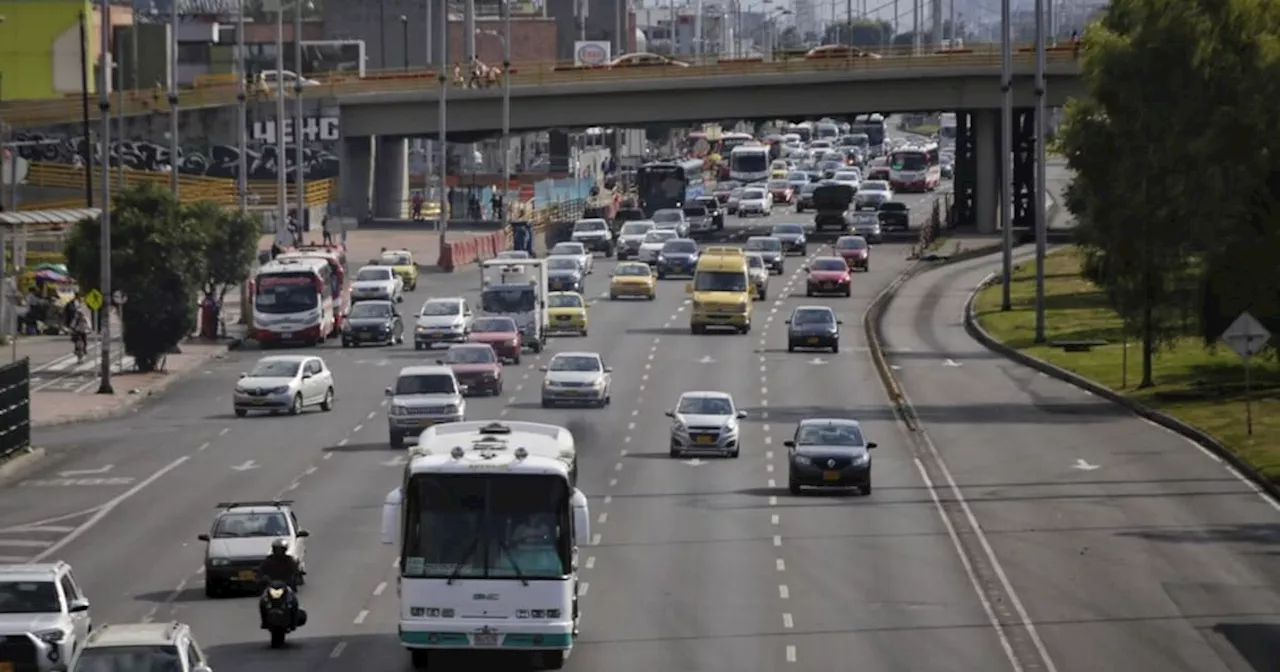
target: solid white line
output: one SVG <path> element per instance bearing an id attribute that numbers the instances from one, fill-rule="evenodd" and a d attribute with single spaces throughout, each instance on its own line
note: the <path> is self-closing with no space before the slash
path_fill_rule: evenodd
<path id="1" fill-rule="evenodd" d="M 54 542 L 37 540 L 7 539 L 0 539 L 0 547 L 36 548 L 47 548 Z"/>
<path id="2" fill-rule="evenodd" d="M 26 526 L 12 531 L 19 532 L 54 533 L 65 533 L 73 531 L 75 528 L 71 526 L 57 526 L 46 525 L 42 526 Z M 0 530 L 0 533 L 4 533 L 4 530 Z"/>
<path id="3" fill-rule="evenodd" d="M 356 616 L 352 623 L 358 625 L 363 623 L 369 614 L 369 610 L 361 610 Z"/>
<path id="4" fill-rule="evenodd" d="M 0 555 L 0 564 L 20 564 L 28 562 L 28 557 L 24 556 L 6 556 Z"/>
<path id="5" fill-rule="evenodd" d="M 30 559 L 30 563 L 38 563 L 55 554 L 95 526 L 118 506 L 166 474 L 189 460 L 191 456 L 182 456 L 154 473 L 125 492 L 109 501 L 97 510 L 92 517 L 80 525 L 73 531 L 37 555 Z"/>

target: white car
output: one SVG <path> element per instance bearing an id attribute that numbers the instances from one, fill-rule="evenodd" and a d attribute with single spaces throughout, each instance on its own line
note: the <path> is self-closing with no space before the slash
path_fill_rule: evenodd
<path id="1" fill-rule="evenodd" d="M 385 389 L 385 394 L 390 400 L 387 417 L 390 446 L 394 449 L 404 449 L 406 436 L 419 436 L 425 428 L 438 424 L 466 420 L 466 403 L 464 398 L 467 388 L 459 384 L 451 367 L 446 365 L 407 366 L 399 372 L 395 385 Z"/>
<path id="2" fill-rule="evenodd" d="M 669 230 L 674 230 L 678 232 L 678 237 L 685 238 L 689 237 L 689 223 L 683 209 L 679 208 L 666 208 L 657 210 L 653 215 L 653 219 L 656 229 Z"/>
<path id="3" fill-rule="evenodd" d="M 272 552 L 272 545 L 278 538 L 286 541 L 288 554 L 298 561 L 299 569 L 305 571 L 306 539 L 310 532 L 299 527 L 296 514 L 291 503 L 283 501 L 224 502 L 219 504 L 209 533 L 197 535 L 199 540 L 206 543 L 205 572 L 205 596 L 212 598 L 238 591 L 253 592 L 258 586 L 257 566 Z"/>
<path id="4" fill-rule="evenodd" d="M 467 300 L 457 297 L 428 299 L 424 302 L 416 319 L 414 331 L 414 342 L 415 350 L 428 349 L 435 345 L 466 342 L 469 334 L 474 314 Z"/>
<path id="5" fill-rule="evenodd" d="M 95 629 L 69 668 L 73 672 L 90 672 L 104 670 L 138 669 L 145 670 L 164 670 L 174 672 L 212 672 L 201 646 L 197 643 L 189 625 L 178 622 L 111 623 Z"/>
<path id="6" fill-rule="evenodd" d="M 882 180 L 868 180 L 861 183 L 854 197 L 854 204 L 856 209 L 877 209 L 881 203 L 893 200 L 894 194 L 888 181 Z"/>
<path id="7" fill-rule="evenodd" d="M 558 243 L 549 251 L 548 256 L 568 256 L 575 257 L 579 259 L 580 266 L 584 274 L 592 274 L 594 255 L 584 244 L 580 242 L 569 241 Z"/>
<path id="8" fill-rule="evenodd" d="M 251 411 L 267 411 L 274 415 L 284 411 L 297 416 L 308 406 L 318 406 L 323 412 L 332 410 L 336 399 L 333 375 L 322 358 L 310 355 L 274 355 L 261 358 L 248 373 L 242 373 L 233 393 L 233 410 L 237 417 L 244 417 Z"/>
<path id="9" fill-rule="evenodd" d="M 766 216 L 771 214 L 773 202 L 772 195 L 764 188 L 751 187 L 744 190 L 739 200 L 738 209 L 738 216 L 743 217 L 755 214 Z"/>
<path id="10" fill-rule="evenodd" d="M 635 260 L 655 266 L 667 241 L 677 239 L 679 234 L 673 229 L 654 229 L 646 234 L 640 246 Z"/>
<path id="11" fill-rule="evenodd" d="M 606 220 L 598 218 L 578 220 L 574 223 L 571 235 L 571 242 L 582 243 L 589 253 L 600 252 L 608 256 L 612 256 L 614 246 L 612 233 Z"/>
<path id="12" fill-rule="evenodd" d="M 546 408 L 562 403 L 582 403 L 603 407 L 611 404 L 611 367 L 606 366 L 598 353 L 588 352 L 563 352 L 554 356 L 548 364 L 539 368 L 545 373 L 541 396 L 542 407 Z"/>
<path id="13" fill-rule="evenodd" d="M 390 300 L 402 302 L 404 289 L 403 279 L 389 266 L 364 266 L 358 270 L 351 284 L 351 296 L 353 302 L 363 300 Z"/>
<path id="14" fill-rule="evenodd" d="M 830 180 L 834 183 L 848 186 L 852 188 L 856 191 L 860 188 L 861 180 L 861 175 L 860 171 L 853 170 L 837 171 Z"/>
<path id="15" fill-rule="evenodd" d="M 495 259 L 502 260 L 526 260 L 532 258 L 528 252 L 521 250 L 509 250 L 498 253 Z M 501 271 L 504 276 L 515 274 L 524 275 L 527 267 L 522 265 L 513 265 L 509 266 L 503 266 Z"/>
<path id="16" fill-rule="evenodd" d="M 15 564 L 0 564 L 0 653 L 10 660 L 19 662 L 28 657 L 34 661 L 34 666 L 8 664 L 9 669 L 18 672 L 23 670 L 50 671 L 54 668 L 44 661 L 69 661 L 77 650 L 83 647 L 93 628 L 89 611 L 89 602 L 73 576 L 70 565 L 62 561 L 45 563 Z"/>
<path id="17" fill-rule="evenodd" d="M 740 452 L 740 436 L 738 420 L 746 418 L 747 413 L 736 409 L 732 396 L 727 393 L 711 391 L 691 391 L 681 394 L 675 408 L 664 413 L 673 420 L 670 432 L 670 456 L 674 458 L 690 453 L 708 453 L 737 458 Z"/>

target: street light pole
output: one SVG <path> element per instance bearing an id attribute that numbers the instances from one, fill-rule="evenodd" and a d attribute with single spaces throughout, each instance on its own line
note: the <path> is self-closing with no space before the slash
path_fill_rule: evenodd
<path id="1" fill-rule="evenodd" d="M 109 152 L 111 127 L 110 108 L 110 80 L 108 48 L 110 33 L 110 9 L 109 0 L 101 0 L 101 35 L 102 55 L 100 71 L 99 106 L 102 127 L 101 136 L 103 150 L 101 154 L 102 190 L 100 225 L 100 291 L 104 302 L 99 313 L 99 322 L 101 349 L 99 394 L 114 394 L 111 379 L 111 340 L 110 317 L 112 300 L 111 275 L 111 226 Z M 86 164 L 86 170 L 92 173 L 92 164 Z"/>
<path id="2" fill-rule="evenodd" d="M 438 36 L 442 58 L 438 78 L 440 89 L 438 108 L 439 177 L 440 203 L 439 243 L 442 248 L 447 242 L 451 204 L 448 198 L 447 176 L 448 160 L 447 129 L 447 103 L 448 81 L 446 70 L 449 52 L 448 41 L 449 18 L 447 2 L 441 0 L 441 17 Z"/>
<path id="3" fill-rule="evenodd" d="M 277 191 L 277 234 L 281 227 L 287 227 L 287 150 L 285 142 L 285 87 L 283 73 L 283 20 L 284 4 L 281 0 L 276 8 L 276 109 L 276 117 Z"/>
<path id="4" fill-rule="evenodd" d="M 1035 327 L 1034 342 L 1042 344 L 1045 340 L 1045 258 L 1047 243 L 1046 199 L 1046 150 L 1045 146 L 1046 94 L 1045 72 L 1046 62 L 1046 33 L 1045 0 L 1035 0 L 1036 39 L 1036 60 L 1035 83 L 1036 106 L 1035 117 L 1035 192 L 1033 200 L 1035 229 Z"/>
<path id="5" fill-rule="evenodd" d="M 409 69 L 409 37 L 408 20 L 407 16 L 402 14 L 400 18 L 402 26 L 402 42 L 403 68 L 406 73 Z"/>
<path id="6" fill-rule="evenodd" d="M 246 66 L 244 35 L 245 30 L 244 11 L 245 0 L 239 0 L 236 32 L 237 36 L 236 51 L 236 72 L 239 80 L 237 93 L 238 113 L 238 127 L 237 131 L 238 153 L 237 187 L 239 212 L 243 215 L 247 213 L 248 202 L 247 185 L 247 172 L 248 168 L 247 153 L 247 79 L 249 75 Z"/>
<path id="7" fill-rule="evenodd" d="M 293 138 L 295 145 L 295 195 L 297 224 L 300 236 L 306 220 L 305 214 L 306 210 L 304 149 L 304 102 L 303 98 L 304 82 L 302 72 L 302 49 L 301 45 L 302 29 L 302 11 L 305 0 L 295 0 L 293 41 L 295 59 L 294 66 L 294 78 L 295 108 Z"/>
<path id="8" fill-rule="evenodd" d="M 168 99 L 170 110 L 170 185 L 173 198 L 177 201 L 179 197 L 179 169 L 181 164 L 179 139 L 180 129 L 179 118 L 178 69 L 179 23 L 178 4 L 175 0 L 170 7 L 171 17 L 170 30 L 171 34 L 169 68 L 169 88 Z M 109 145 L 104 139 L 103 152 L 108 151 Z M 104 30 L 104 40 L 109 33 Z M 105 8 L 107 0 L 103 0 Z M 104 208 L 108 202 L 104 200 Z"/>
<path id="9" fill-rule="evenodd" d="M 1001 45 L 1002 66 L 1001 85 L 1002 96 L 1000 157 L 1001 177 L 1000 183 L 1001 221 L 1003 227 L 1002 300 L 1002 311 L 1012 310 L 1011 295 L 1012 251 L 1012 200 L 1013 196 L 1012 183 L 1012 138 L 1013 134 L 1012 103 L 1013 99 L 1012 76 L 1011 0 L 1002 0 Z"/>

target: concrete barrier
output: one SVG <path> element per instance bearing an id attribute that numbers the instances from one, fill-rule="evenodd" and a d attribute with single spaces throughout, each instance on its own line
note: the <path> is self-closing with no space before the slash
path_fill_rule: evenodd
<path id="1" fill-rule="evenodd" d="M 507 230 L 501 230 L 486 234 L 473 236 L 447 242 L 441 245 L 437 262 L 438 267 L 444 271 L 451 271 L 476 262 L 496 257 L 500 252 L 510 249 L 510 239 Z"/>
<path id="2" fill-rule="evenodd" d="M 389 218 L 373 218 L 359 223 L 357 227 L 361 229 L 384 230 L 410 230 L 439 231 L 439 221 L 435 219 L 420 220 Z M 501 230 L 502 226 L 501 220 L 448 220 L 448 228 L 452 230 L 473 232 L 478 231 L 484 232 Z"/>

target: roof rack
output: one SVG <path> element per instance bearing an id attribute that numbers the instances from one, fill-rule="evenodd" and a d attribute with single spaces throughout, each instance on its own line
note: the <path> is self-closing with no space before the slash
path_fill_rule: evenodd
<path id="1" fill-rule="evenodd" d="M 292 505 L 295 500 L 263 500 L 259 501 L 249 500 L 248 501 L 226 502 L 220 502 L 216 504 L 216 508 L 225 509 L 230 509 L 255 506 L 272 506 L 279 507 Z"/>

